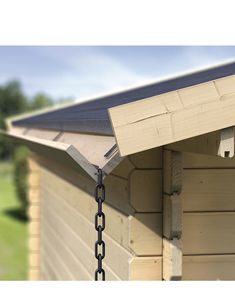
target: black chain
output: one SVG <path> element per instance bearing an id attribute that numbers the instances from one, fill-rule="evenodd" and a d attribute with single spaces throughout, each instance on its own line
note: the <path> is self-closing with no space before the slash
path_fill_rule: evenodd
<path id="1" fill-rule="evenodd" d="M 98 267 L 95 272 L 95 281 L 99 281 L 99 275 L 101 274 L 103 282 L 105 279 L 105 272 L 102 266 L 102 260 L 104 259 L 105 255 L 105 243 L 102 238 L 102 232 L 104 231 L 105 227 L 105 215 L 102 210 L 102 205 L 105 199 L 105 187 L 103 183 L 103 173 L 101 169 L 98 169 L 97 176 L 98 176 L 97 183 L 95 191 L 95 199 L 98 204 L 98 211 L 95 216 L 95 228 L 98 233 L 98 239 L 95 243 L 95 256 L 98 261 Z"/>

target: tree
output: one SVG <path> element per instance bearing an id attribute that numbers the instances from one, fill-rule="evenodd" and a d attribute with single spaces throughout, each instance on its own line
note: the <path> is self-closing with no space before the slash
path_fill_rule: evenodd
<path id="1" fill-rule="evenodd" d="M 35 95 L 29 104 L 30 110 L 35 110 L 40 109 L 54 105 L 53 104 L 53 100 L 48 96 L 42 93 L 39 93 Z"/>
<path id="2" fill-rule="evenodd" d="M 19 114 L 28 110 L 28 104 L 26 96 L 22 93 L 21 86 L 19 82 L 15 80 L 14 80 L 9 82 L 4 86 L 0 87 L 0 109 L 1 115 L 5 118 L 11 115 Z"/>
<path id="3" fill-rule="evenodd" d="M 19 114 L 23 112 L 28 110 L 28 104 L 27 99 L 21 90 L 21 86 L 19 82 L 15 80 L 9 82 L 4 86 L 0 87 L 0 129 L 6 130 L 5 118 L 10 117 L 8 116 Z M 14 147 L 10 140 L 4 136 L 0 134 L 0 159 L 5 159 L 13 155 Z"/>

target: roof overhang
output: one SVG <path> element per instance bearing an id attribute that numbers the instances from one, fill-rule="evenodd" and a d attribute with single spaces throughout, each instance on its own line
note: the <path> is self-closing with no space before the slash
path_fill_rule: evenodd
<path id="1" fill-rule="evenodd" d="M 125 156 L 157 147 L 164 146 L 169 149 L 210 154 L 230 157 L 234 155 L 235 98 L 235 61 L 225 64 L 193 72 L 132 89 L 104 96 L 82 103 L 75 103 L 54 109 L 50 109 L 42 112 L 17 117 L 9 120 L 7 135 L 28 146 L 34 151 L 67 164 L 75 166 L 96 180 L 96 172 L 98 167 L 103 169 L 107 176 L 121 161 Z"/>
<path id="2" fill-rule="evenodd" d="M 229 127 L 235 126 L 235 75 L 232 75 L 196 85 L 166 93 L 131 103 L 115 107 L 109 109 L 109 113 L 118 146 L 121 156 L 125 156 L 152 148 L 170 144 L 187 139 L 195 137 Z"/>
<path id="3" fill-rule="evenodd" d="M 95 180 L 97 179 L 97 167 L 101 168 L 104 172 L 104 176 L 106 176 L 124 159 L 120 157 L 117 150 L 114 137 L 100 136 L 66 132 L 42 130 L 43 129 L 30 129 L 10 126 L 9 132 L 4 132 L 2 133 L 19 143 L 27 146 L 34 152 L 49 159 L 58 161 L 62 163 L 77 169 L 81 172 L 88 175 Z"/>

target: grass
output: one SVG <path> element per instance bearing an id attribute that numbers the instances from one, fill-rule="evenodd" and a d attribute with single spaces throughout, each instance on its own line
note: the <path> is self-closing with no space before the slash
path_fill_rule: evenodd
<path id="1" fill-rule="evenodd" d="M 19 203 L 15 194 L 12 176 L 12 164 L 9 162 L 0 162 L 0 280 L 27 280 L 27 223 L 20 218 L 19 209 Z"/>

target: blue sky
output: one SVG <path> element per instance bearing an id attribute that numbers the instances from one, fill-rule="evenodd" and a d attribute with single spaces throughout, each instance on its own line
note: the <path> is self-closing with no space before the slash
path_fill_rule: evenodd
<path id="1" fill-rule="evenodd" d="M 158 80 L 162 77 L 169 76 L 203 66 L 217 63 L 235 58 L 235 46 L 212 47 L 198 46 L 138 46 L 99 46 L 95 47 L 77 46 L 40 46 L 0 46 L 0 84 L 4 83 L 12 79 L 18 79 L 22 84 L 23 90 L 27 95 L 32 96 L 39 92 L 44 92 L 56 99 L 70 97 L 78 99 L 87 98 L 100 94 L 145 83 L 149 81 Z"/>

